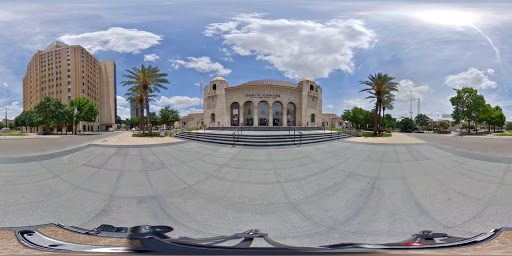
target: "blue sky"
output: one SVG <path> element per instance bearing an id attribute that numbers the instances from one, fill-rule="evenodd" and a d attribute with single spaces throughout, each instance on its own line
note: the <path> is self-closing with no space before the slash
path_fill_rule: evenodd
<path id="1" fill-rule="evenodd" d="M 478 89 L 492 106 L 499 105 L 503 108 L 508 120 L 512 120 L 512 85 L 508 76 L 512 62 L 511 4 L 504 1 L 439 1 L 388 1 L 382 2 L 366 1 L 169 1 L 61 1 L 2 1 L 0 12 L 0 109 L 2 116 L 7 108 L 10 120 L 22 111 L 22 80 L 31 55 L 56 40 L 71 44 L 81 44 L 93 53 L 100 61 L 115 60 L 117 67 L 118 116 L 129 116 L 129 106 L 124 99 L 125 88 L 120 84 L 126 69 L 143 64 L 156 65 L 169 74 L 170 88 L 160 94 L 152 109 L 157 110 L 168 104 L 180 110 L 183 115 L 199 109 L 199 70 L 203 70 L 203 80 L 206 85 L 213 77 L 222 76 L 233 86 L 256 79 L 281 79 L 297 82 L 303 77 L 313 77 L 323 88 L 324 112 L 330 111 L 339 114 L 345 109 L 357 106 L 369 109 L 371 105 L 359 91 L 362 87 L 358 81 L 366 79 L 370 73 L 384 72 L 395 78 L 400 88 L 394 110 L 390 111 L 395 117 L 408 116 L 411 90 L 414 98 L 413 111 L 417 115 L 417 98 L 421 98 L 421 112 L 435 119 L 452 111 L 448 98 L 454 94 L 453 88 L 468 86 Z"/>

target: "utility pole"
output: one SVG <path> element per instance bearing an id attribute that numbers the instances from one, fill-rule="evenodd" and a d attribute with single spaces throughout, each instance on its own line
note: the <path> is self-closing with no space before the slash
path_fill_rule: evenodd
<path id="1" fill-rule="evenodd" d="M 420 98 L 416 99 L 418 100 L 418 112 L 417 112 L 419 116 L 420 112 Z"/>
<path id="2" fill-rule="evenodd" d="M 413 117 L 412 106 L 412 90 L 409 92 L 411 93 L 410 100 L 410 115 L 411 121 L 413 119 L 412 115 Z"/>

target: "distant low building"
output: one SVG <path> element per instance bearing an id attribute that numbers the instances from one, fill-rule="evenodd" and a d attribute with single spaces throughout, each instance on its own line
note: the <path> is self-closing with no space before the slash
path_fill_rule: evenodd
<path id="1" fill-rule="evenodd" d="M 10 124 L 10 123 L 14 123 L 14 120 L 9 120 L 8 118 L 6 122 L 6 119 L 4 119 L 6 118 L 2 119 L 2 121 L 1 121 L 4 126 Z"/>
<path id="2" fill-rule="evenodd" d="M 141 116 L 142 114 L 143 109 L 137 107 L 137 103 L 133 101 L 130 101 L 130 118 L 136 118 Z"/>

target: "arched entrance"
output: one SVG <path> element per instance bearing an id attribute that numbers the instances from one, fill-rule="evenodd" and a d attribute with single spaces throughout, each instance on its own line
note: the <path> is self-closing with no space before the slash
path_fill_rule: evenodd
<path id="1" fill-rule="evenodd" d="M 216 121 L 215 120 L 215 115 L 213 112 L 210 116 L 210 126 L 213 122 L 213 125 Z"/>
<path id="2" fill-rule="evenodd" d="M 290 103 L 287 104 L 287 125 L 290 126 L 295 126 L 296 124 L 296 109 L 295 104 L 290 102 Z"/>
<path id="3" fill-rule="evenodd" d="M 243 115 L 244 121 L 244 125 L 249 126 L 254 126 L 254 106 L 253 102 L 249 101 L 248 101 L 244 103 L 243 111 L 244 109 Z"/>
<path id="4" fill-rule="evenodd" d="M 277 101 L 275 102 L 274 102 L 272 106 L 273 110 L 273 126 L 283 126 L 283 108 L 281 103 Z"/>
<path id="5" fill-rule="evenodd" d="M 231 104 L 231 126 L 239 126 L 239 111 L 240 107 L 238 102 L 235 102 Z"/>
<path id="6" fill-rule="evenodd" d="M 269 124 L 269 106 L 267 102 L 265 101 L 261 101 L 258 105 L 258 117 L 259 121 L 258 125 L 261 126 L 268 126 Z"/>

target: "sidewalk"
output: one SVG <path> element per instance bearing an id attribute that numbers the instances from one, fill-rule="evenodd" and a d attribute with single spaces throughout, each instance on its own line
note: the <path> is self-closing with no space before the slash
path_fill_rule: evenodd
<path id="1" fill-rule="evenodd" d="M 93 144 L 106 145 L 145 145 L 158 144 L 178 142 L 183 140 L 172 137 L 132 137 L 133 132 L 125 131 L 120 132 L 116 132 L 118 135 L 108 138 L 99 142 Z"/>
<path id="2" fill-rule="evenodd" d="M 426 143 L 426 142 L 401 133 L 397 133 L 393 132 L 391 137 L 352 137 L 344 140 L 353 142 L 374 143 L 397 144 L 403 144 L 422 143 Z"/>

